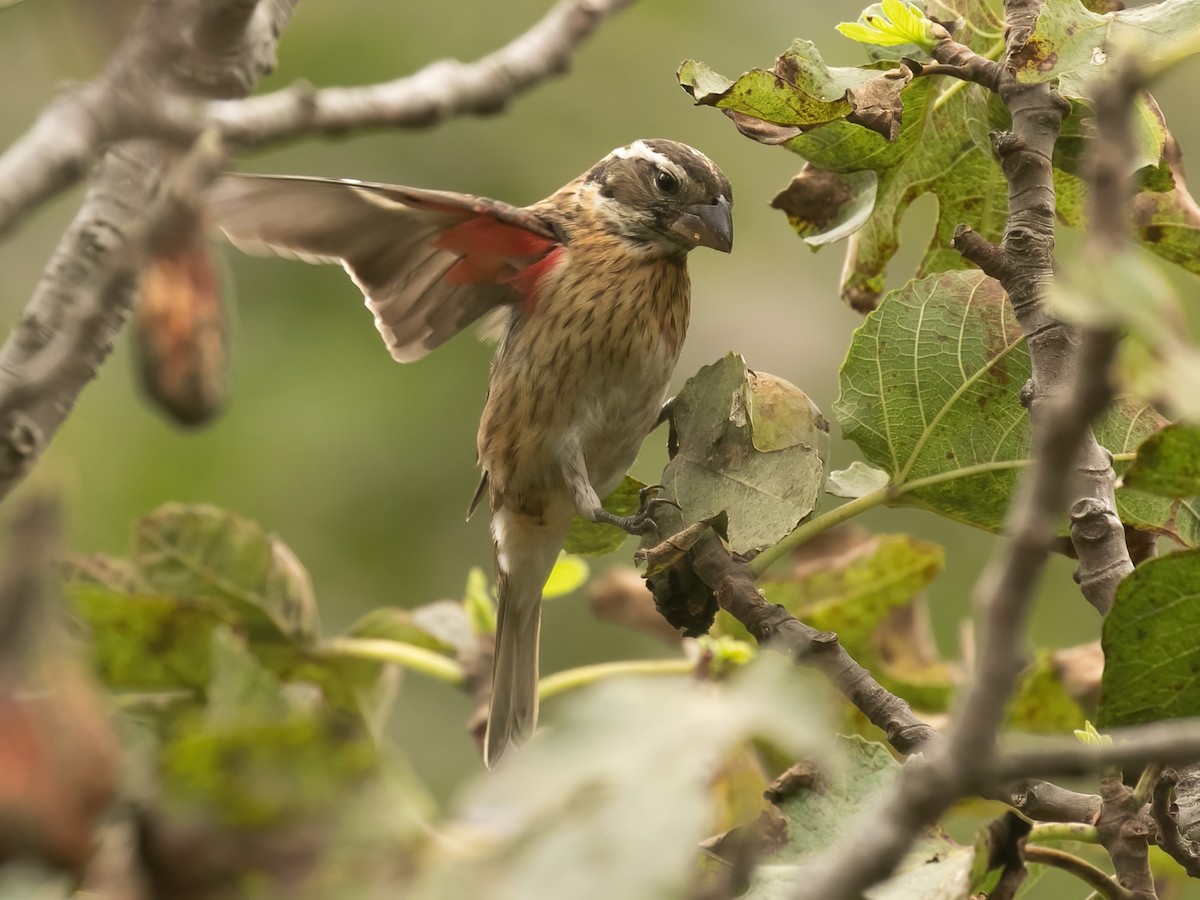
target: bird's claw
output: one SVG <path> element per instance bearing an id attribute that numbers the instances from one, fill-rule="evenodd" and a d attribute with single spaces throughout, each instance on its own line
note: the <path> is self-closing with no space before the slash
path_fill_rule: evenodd
<path id="1" fill-rule="evenodd" d="M 639 508 L 636 514 L 625 516 L 620 516 L 603 509 L 595 510 L 596 521 L 617 527 L 629 534 L 640 536 L 651 533 L 658 534 L 658 528 L 652 514 L 657 506 L 668 505 L 680 510 L 679 504 L 668 498 L 656 495 L 666 488 L 662 485 L 656 484 L 646 486 L 639 490 Z"/>

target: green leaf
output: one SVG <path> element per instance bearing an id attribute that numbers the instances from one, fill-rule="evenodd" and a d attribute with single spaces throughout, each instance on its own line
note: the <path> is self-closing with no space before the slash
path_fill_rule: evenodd
<path id="1" fill-rule="evenodd" d="M 364 734 L 347 729 L 345 721 L 326 714 L 292 714 L 284 718 L 262 717 L 257 722 L 211 730 L 189 729 L 159 750 L 159 774 L 166 802 L 172 810 L 215 818 L 224 826 L 259 829 L 276 828 L 307 822 L 316 825 L 328 824 L 330 813 L 353 792 L 362 788 L 376 771 L 378 759 L 371 741 Z"/>
<path id="2" fill-rule="evenodd" d="M 189 599 L 213 599 L 237 610 L 242 622 L 253 636 L 264 637 L 282 634 L 301 641 L 309 640 L 317 631 L 316 612 L 306 574 L 286 548 L 254 522 L 211 506 L 169 504 L 140 520 L 136 526 L 133 559 L 153 593 Z"/>
<path id="3" fill-rule="evenodd" d="M 893 612 L 908 605 L 940 572 L 945 564 L 943 547 L 902 534 L 873 535 L 845 552 L 807 567 L 803 575 L 786 580 L 765 580 L 760 585 L 767 599 L 785 607 L 789 612 L 818 629 L 835 632 L 848 653 L 863 665 L 869 667 L 884 685 L 924 709 L 936 710 L 944 708 L 953 683 L 950 671 L 943 663 L 911 659 L 896 659 L 883 651 L 880 630 Z M 717 619 L 721 633 L 749 638 L 736 620 L 721 610 Z"/>
<path id="4" fill-rule="evenodd" d="M 1174 498 L 1200 497 L 1200 427 L 1194 426 L 1170 425 L 1146 439 L 1137 449 L 1135 460 L 1121 480 L 1125 487 L 1158 496 Z"/>
<path id="5" fill-rule="evenodd" d="M 1030 83 L 1058 80 L 1058 90 L 1068 97 L 1089 97 L 1099 82 L 1112 76 L 1115 65 L 1134 58 L 1145 73 L 1152 73 L 1191 53 L 1200 52 L 1196 36 L 1200 29 L 1200 7 L 1191 0 L 1162 0 L 1158 3 L 1101 14 L 1091 12 L 1078 0 L 1061 0 L 1046 4 L 1040 9 L 1035 29 L 1024 47 L 1012 60 L 1017 78 Z"/>
<path id="6" fill-rule="evenodd" d="M 208 643 L 214 627 L 227 626 L 244 638 L 260 664 L 281 681 L 305 682 L 319 688 L 331 707 L 378 721 L 386 704 L 379 689 L 391 681 L 381 664 L 322 658 L 313 651 L 318 632 L 317 605 L 307 572 L 286 546 L 255 523 L 213 507 L 169 505 L 140 520 L 135 531 L 133 559 L 128 561 L 96 557 L 77 561 L 68 570 L 75 580 L 67 587 L 78 616 L 89 629 L 98 673 L 111 688 L 136 691 L 197 690 L 210 678 Z M 459 649 L 447 637 L 473 645 L 474 639 L 459 603 L 446 601 L 455 611 L 449 616 L 435 604 L 415 611 L 380 609 L 356 624 L 359 636 L 388 637 L 452 655 Z"/>
<path id="7" fill-rule="evenodd" d="M 878 72 L 878 62 L 855 70 L 826 68 L 814 49 L 797 41 L 770 72 L 778 73 L 796 56 L 815 71 L 814 81 L 847 87 L 856 112 L 825 124 L 799 124 L 778 112 L 787 77 L 728 80 L 709 72 L 708 87 L 724 86 L 721 91 L 696 93 L 693 85 L 684 85 L 701 103 L 721 107 L 741 132 L 760 143 L 783 146 L 807 160 L 806 166 L 773 203 L 813 249 L 851 235 L 840 294 L 855 310 L 872 310 L 884 291 L 886 266 L 898 250 L 901 223 L 908 209 L 923 195 L 932 194 L 938 203 L 934 234 L 917 269 L 918 276 L 970 267 L 950 244 L 957 225 L 965 223 L 993 242 L 1000 239 L 1007 214 L 1007 183 L 990 146 L 989 132 L 1008 127 L 1008 113 L 998 96 L 982 87 L 934 75 L 891 85 L 898 95 L 876 104 L 886 110 L 887 127 L 859 128 L 870 104 L 857 96 L 873 82 L 857 81 Z M 1161 165 L 1167 131 L 1159 108 L 1146 93 L 1134 105 L 1135 168 L 1143 168 L 1142 188 L 1134 204 L 1139 239 L 1153 252 L 1194 271 L 1200 269 L 1200 213 L 1176 174 L 1177 164 Z M 1089 104 L 1077 99 L 1054 154 L 1054 173 L 1060 218 L 1069 225 L 1083 226 L 1086 218 L 1083 164 L 1094 132 Z M 996 58 L 1003 46 L 994 39 L 1002 29 L 986 3 L 952 0 L 939 15 L 959 14 L 967 23 L 958 33 L 976 52 Z M 1138 10 L 1116 14 L 1137 18 Z M 1066 4 L 1050 3 L 1058 11 Z"/>
<path id="8" fill-rule="evenodd" d="M 701 652 L 707 659 L 708 670 L 711 675 L 718 678 L 737 668 L 747 665 L 757 657 L 757 645 L 753 641 L 743 640 L 727 635 L 721 635 L 703 635 L 697 638 L 697 644 Z"/>
<path id="9" fill-rule="evenodd" d="M 268 538 L 271 551 L 271 560 L 263 590 L 263 603 L 280 621 L 284 631 L 294 639 L 304 643 L 315 641 L 320 633 L 318 608 L 310 575 L 291 549 L 278 536 L 272 535 Z"/>
<path id="10" fill-rule="evenodd" d="M 543 589 L 543 599 L 548 600 L 568 595 L 576 591 L 586 583 L 590 574 L 587 562 L 581 557 L 561 552 L 554 566 Z"/>
<path id="11" fill-rule="evenodd" d="M 1170 177 L 1170 183 L 1166 185 L 1143 184 L 1143 189 L 1133 198 L 1133 219 L 1138 238 L 1143 245 L 1162 258 L 1174 263 L 1195 274 L 1200 274 L 1200 208 L 1188 192 L 1178 166 L 1164 167 Z"/>
<path id="12" fill-rule="evenodd" d="M 883 0 L 882 4 L 874 4 L 866 9 L 855 23 L 841 23 L 835 27 L 844 36 L 861 43 L 882 46 L 899 46 L 912 44 L 929 51 L 946 35 L 946 31 L 928 20 L 922 11 L 902 0 Z"/>
<path id="13" fill-rule="evenodd" d="M 1084 726 L 1085 720 L 1084 711 L 1068 692 L 1054 663 L 1052 650 L 1038 649 L 1035 654 L 1033 662 L 1022 674 L 1017 690 L 1009 702 L 1007 712 L 1007 726 L 1013 729 L 1035 733 L 1057 734 Z"/>
<path id="14" fill-rule="evenodd" d="M 1058 318 L 1089 327 L 1117 329 L 1127 333 L 1120 376 L 1128 390 L 1151 399 L 1177 417 L 1190 422 L 1200 422 L 1200 351 L 1188 339 L 1187 319 L 1176 292 L 1164 275 L 1138 250 L 1131 248 L 1098 259 L 1078 258 L 1065 264 L 1046 298 Z M 1129 345 L 1133 344 L 1145 354 L 1136 366 L 1129 365 Z"/>
<path id="15" fill-rule="evenodd" d="M 279 718 L 288 715 L 290 707 L 281 682 L 257 661 L 244 641 L 223 625 L 211 632 L 210 647 L 212 675 L 206 691 L 206 720 L 209 727 L 216 729 L 227 729 L 254 723 L 262 717 Z"/>
<path id="16" fill-rule="evenodd" d="M 1109 736 L 1101 734 L 1090 721 L 1085 721 L 1084 727 L 1073 731 L 1074 736 L 1082 743 L 1091 747 L 1109 747 L 1113 746 L 1113 739 Z"/>
<path id="17" fill-rule="evenodd" d="M 65 589 L 73 612 L 88 628 L 90 639 L 89 649 L 100 677 L 108 687 L 116 690 L 153 691 L 184 689 L 197 690 L 205 686 L 210 678 L 210 640 L 213 629 L 227 620 L 218 606 L 204 601 L 183 601 L 172 598 L 125 594 L 94 584 L 74 582 Z"/>
<path id="18" fill-rule="evenodd" d="M 455 645 L 435 635 L 418 621 L 416 611 L 393 607 L 380 607 L 365 614 L 346 631 L 348 637 L 382 639 L 415 645 L 451 657 L 456 653 Z"/>
<path id="19" fill-rule="evenodd" d="M 149 593 L 149 588 L 138 569 L 131 561 L 120 559 L 103 554 L 96 554 L 89 556 L 70 554 L 66 559 L 63 573 L 66 580 L 82 584 L 90 584 L 106 588 L 119 593 L 128 594 Z"/>
<path id="20" fill-rule="evenodd" d="M 429 846 L 428 866 L 407 894 L 423 897 L 466 898 L 495 896 L 499 883 L 511 897 L 599 900 L 685 896 L 695 881 L 696 846 L 715 811 L 709 795 L 716 766 L 751 737 L 763 736 L 789 754 L 818 754 L 827 742 L 827 731 L 816 707 L 818 692 L 803 689 L 788 661 L 766 654 L 731 676 L 718 692 L 691 679 L 612 679 L 576 695 L 552 728 L 544 730 L 485 779 L 476 779 L 462 798 L 447 834 L 469 826 L 474 834 L 479 822 L 505 823 L 468 854 L 446 842 Z"/>
<path id="21" fill-rule="evenodd" d="M 599 556 L 615 552 L 624 542 L 628 535 L 620 529 L 610 525 L 589 522 L 576 515 L 571 525 L 564 548 L 567 553 L 588 556 Z M 627 474 L 619 486 L 602 501 L 603 508 L 619 516 L 629 516 L 638 512 L 640 499 L 639 492 L 645 485 Z"/>
<path id="22" fill-rule="evenodd" d="M 883 291 L 886 266 L 899 248 L 899 229 L 905 213 L 918 198 L 929 192 L 937 198 L 937 214 L 933 237 L 918 268 L 918 275 L 968 267 L 950 244 L 956 227 L 965 221 L 990 239 L 999 239 L 1007 213 L 1007 189 L 1003 174 L 988 153 L 978 149 L 972 133 L 989 130 L 989 92 L 974 84 L 944 95 L 939 92 L 936 78 L 915 79 L 901 94 L 905 114 L 897 141 L 886 145 L 878 135 L 838 123 L 795 138 L 785 146 L 816 167 L 849 177 L 851 173 L 872 172 L 876 175 L 875 200 L 871 213 L 850 249 L 841 294 L 857 310 L 871 309 Z"/>
<path id="23" fill-rule="evenodd" d="M 849 89 L 863 83 L 878 73 L 852 68 L 835 69 L 826 67 L 814 43 L 798 39 L 776 62 L 772 69 L 753 69 L 734 81 L 724 78 L 702 63 L 692 60 L 685 61 L 678 70 L 677 77 L 682 87 L 700 104 L 750 115 L 777 125 L 809 127 L 842 119 L 854 110 L 848 98 Z"/>
<path id="24" fill-rule="evenodd" d="M 682 507 L 685 524 L 696 524 L 728 512 L 730 546 L 738 553 L 751 553 L 772 545 L 789 533 L 817 507 L 825 477 L 829 446 L 828 423 L 804 392 L 774 376 L 748 371 L 742 357 L 731 353 L 718 362 L 703 368 L 686 383 L 674 400 L 672 416 L 678 440 L 678 451 L 664 470 L 663 481 L 671 498 Z"/>
<path id="25" fill-rule="evenodd" d="M 494 635 L 497 627 L 496 610 L 496 602 L 486 575 L 480 567 L 472 567 L 469 571 L 463 605 L 475 635 Z"/>
<path id="26" fill-rule="evenodd" d="M 1091 151 L 1091 141 L 1095 134 L 1095 114 L 1089 97 L 1073 97 L 1069 99 L 1071 111 L 1061 126 L 1059 139 L 1055 146 L 1053 160 L 1056 188 L 1063 187 L 1067 202 L 1059 213 L 1063 222 L 1080 228 L 1085 225 L 1087 208 L 1081 197 L 1087 190 L 1088 168 Z M 1170 190 L 1173 186 L 1169 170 L 1163 160 L 1167 134 L 1165 116 L 1150 93 L 1143 92 L 1134 100 L 1131 120 L 1132 156 L 1128 164 L 1128 172 L 1138 174 L 1139 190 Z M 995 125 L 1004 126 L 1003 105 L 998 96 L 991 102 L 996 111 Z"/>
<path id="27" fill-rule="evenodd" d="M 811 786 L 801 789 L 778 805 L 787 820 L 787 841 L 775 854 L 764 854 L 752 877 L 750 890 L 741 896 L 755 900 L 774 900 L 792 895 L 805 878 L 805 865 L 838 841 L 848 837 L 862 815 L 867 815 L 877 802 L 878 796 L 895 778 L 900 766 L 885 746 L 853 737 L 838 739 L 839 758 L 836 765 L 824 768 Z M 871 888 L 863 895 L 870 900 L 957 900 L 966 896 L 974 860 L 974 849 L 956 844 L 940 829 L 926 829 L 889 880 Z"/>
<path id="28" fill-rule="evenodd" d="M 1104 623 L 1102 641 L 1105 660 L 1098 725 L 1107 728 L 1200 715 L 1200 692 L 1195 689 L 1200 680 L 1200 550 L 1189 550 L 1150 560 L 1137 567 L 1118 587 L 1116 603 Z"/>
<path id="29" fill-rule="evenodd" d="M 282 827 L 306 819 L 314 825 L 327 822 L 331 810 L 375 773 L 379 758 L 363 723 L 354 721 L 320 701 L 320 695 L 310 684 L 286 682 L 262 664 L 248 643 L 230 629 L 223 626 L 215 628 L 210 635 L 211 679 L 205 690 L 207 703 L 202 713 L 181 720 L 164 734 L 157 758 L 165 807 L 173 812 L 202 812 L 228 825 L 243 828 Z"/>
<path id="30" fill-rule="evenodd" d="M 831 472 L 826 485 L 826 491 L 832 495 L 847 498 L 859 498 L 883 489 L 889 484 L 890 478 L 887 472 L 867 465 L 856 459 L 848 468 Z"/>
<path id="31" fill-rule="evenodd" d="M 1020 403 L 1019 392 L 1030 376 L 1028 353 L 1000 285 L 976 271 L 930 276 L 891 293 L 856 332 L 841 371 L 841 392 L 834 409 L 846 436 L 857 444 L 869 462 L 885 470 L 892 479 L 892 504 L 923 507 L 962 522 L 993 531 L 1000 530 L 1018 472 L 1030 463 L 1030 433 L 1027 413 Z M 1118 491 L 1118 512 L 1125 523 L 1171 537 L 1189 547 L 1200 543 L 1200 519 L 1191 504 L 1124 490 Z M 1167 423 L 1155 410 L 1122 397 L 1096 427 L 1097 440 L 1118 456 L 1118 475 L 1134 447 Z"/>

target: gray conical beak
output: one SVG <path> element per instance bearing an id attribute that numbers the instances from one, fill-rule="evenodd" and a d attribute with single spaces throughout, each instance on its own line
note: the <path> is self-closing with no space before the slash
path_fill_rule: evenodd
<path id="1" fill-rule="evenodd" d="M 703 246 L 727 253 L 732 249 L 732 221 L 731 208 L 728 200 L 722 195 L 715 204 L 699 204 L 691 207 L 680 216 L 670 228 L 682 235 L 694 246 Z"/>

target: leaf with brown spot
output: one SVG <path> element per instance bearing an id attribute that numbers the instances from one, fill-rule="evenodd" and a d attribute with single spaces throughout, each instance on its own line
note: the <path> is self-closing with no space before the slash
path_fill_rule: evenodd
<path id="1" fill-rule="evenodd" d="M 797 40 L 775 63 L 771 69 L 753 69 L 735 80 L 726 79 L 699 61 L 687 60 L 681 65 L 676 75 L 682 87 L 700 104 L 738 112 L 776 125 L 806 128 L 841 120 L 855 110 L 849 99 L 849 89 L 870 79 L 873 75 L 854 68 L 832 69 L 825 65 L 813 43 Z"/>
<path id="2" fill-rule="evenodd" d="M 808 245 L 814 249 L 844 239 L 860 229 L 871 215 L 875 203 L 878 178 L 873 171 L 852 172 L 843 174 L 826 171 L 807 163 L 785 190 L 772 199 L 771 206 L 784 212 L 792 226 Z"/>
<path id="3" fill-rule="evenodd" d="M 775 83 L 747 76 L 732 82 L 706 70 L 706 85 L 740 85 L 743 89 L 697 99 L 722 108 L 742 133 L 761 143 L 784 146 L 808 162 L 795 182 L 774 201 L 807 244 L 816 247 L 851 237 L 840 291 L 843 299 L 858 312 L 873 310 L 884 290 L 887 267 L 900 248 L 901 222 L 916 200 L 930 194 L 938 201 L 934 233 L 917 268 L 917 277 L 971 267 L 951 245 L 956 227 L 965 223 L 991 241 L 1000 241 L 1007 216 L 1007 182 L 993 154 L 989 133 L 1009 127 L 1009 114 L 997 96 L 984 88 L 940 75 L 910 79 L 907 67 L 878 74 L 879 67 L 894 63 L 877 61 L 858 69 L 824 68 L 809 77 L 845 86 L 855 112 L 823 124 L 802 123 L 780 112 L 786 98 L 775 96 Z M 1138 98 L 1132 123 L 1135 143 L 1135 166 L 1142 171 L 1141 190 L 1135 204 L 1139 236 L 1150 250 L 1191 270 L 1200 270 L 1200 216 L 1176 170 L 1173 184 L 1158 164 L 1171 145 L 1162 116 L 1149 93 Z M 1082 226 L 1086 218 L 1083 164 L 1094 136 L 1091 108 L 1077 92 L 1053 157 L 1058 217 L 1067 224 Z M 945 11 L 959 14 L 967 25 L 956 33 L 977 53 L 999 53 L 999 26 L 987 4 L 970 0 L 950 0 Z M 799 57 L 813 67 L 824 67 L 812 46 L 797 41 L 780 60 Z M 1053 56 L 1039 57 L 1039 64 L 1055 68 L 1061 63 Z M 1046 50 L 1034 40 L 1025 51 L 1036 56 Z M 1046 4 L 1058 14 L 1073 3 Z M 873 110 L 872 131 L 859 126 Z M 1133 10 L 1121 14 L 1132 20 L 1141 14 Z M 1082 17 L 1098 18 L 1078 7 Z M 1178 9 L 1181 0 L 1164 4 Z"/>

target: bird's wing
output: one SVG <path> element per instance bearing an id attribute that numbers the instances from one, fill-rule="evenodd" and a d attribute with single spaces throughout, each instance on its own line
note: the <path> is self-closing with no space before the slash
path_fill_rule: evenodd
<path id="1" fill-rule="evenodd" d="M 341 263 L 359 287 L 394 358 L 402 363 L 418 359 L 489 311 L 504 304 L 534 305 L 536 280 L 560 243 L 546 222 L 532 212 L 485 198 L 382 184 L 300 177 L 227 175 L 219 179 L 208 194 L 208 208 L 215 221 L 235 245 L 249 253 L 268 253 L 310 262 Z"/>

